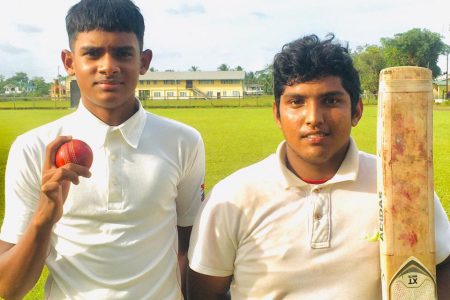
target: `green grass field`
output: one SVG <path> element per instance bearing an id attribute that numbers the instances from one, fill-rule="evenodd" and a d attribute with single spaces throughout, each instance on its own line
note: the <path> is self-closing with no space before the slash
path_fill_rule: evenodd
<path id="1" fill-rule="evenodd" d="M 217 181 L 238 169 L 255 162 L 274 152 L 282 137 L 273 120 L 270 106 L 263 107 L 210 108 L 192 108 L 166 109 L 152 108 L 151 111 L 159 115 L 166 116 L 181 121 L 194 127 L 202 133 L 205 142 L 207 163 L 206 176 L 206 189 L 210 189 Z M 15 137 L 31 128 L 55 119 L 71 112 L 71 110 L 0 110 L 0 130 L 2 134 L 0 138 L 0 220 L 3 220 L 4 208 L 4 173 L 8 150 Z M 450 188 L 448 184 L 450 180 L 450 158 L 448 151 L 450 144 L 450 110 L 437 108 L 434 112 L 434 152 L 435 174 L 435 188 L 449 214 L 450 210 Z M 366 105 L 364 111 L 363 118 L 352 134 L 360 149 L 372 153 L 376 152 L 376 128 L 377 110 L 376 106 Z M 32 291 L 25 299 L 43 299 L 43 283 L 47 274 L 44 273 L 40 281 Z"/>
<path id="2" fill-rule="evenodd" d="M 143 100 L 141 101 L 144 107 L 149 108 L 175 108 L 198 107 L 255 107 L 270 106 L 273 101 L 273 96 L 267 95 L 260 96 L 251 96 L 241 99 L 236 98 L 218 99 L 183 99 L 161 100 Z M 0 109 L 63 109 L 70 108 L 70 102 L 68 99 L 64 99 L 55 101 L 47 99 L 37 98 L 0 98 Z"/>

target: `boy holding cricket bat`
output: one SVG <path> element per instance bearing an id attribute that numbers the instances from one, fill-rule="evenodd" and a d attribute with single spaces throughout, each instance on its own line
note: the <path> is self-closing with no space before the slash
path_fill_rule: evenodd
<path id="1" fill-rule="evenodd" d="M 211 190 L 194 225 L 189 252 L 190 269 L 188 289 L 192 299 L 223 299 L 229 290 L 232 299 L 307 299 L 381 300 L 380 255 L 379 244 L 365 237 L 379 227 L 379 201 L 377 195 L 377 174 L 376 157 L 358 150 L 354 141 L 350 136 L 351 128 L 357 125 L 363 113 L 363 106 L 360 96 L 360 81 L 347 49 L 333 41 L 334 36 L 321 42 L 315 34 L 286 44 L 274 60 L 274 93 L 273 116 L 285 138 L 273 155 L 253 165 L 238 171 L 221 181 Z M 450 227 L 447 216 L 439 200 L 435 198 L 436 263 L 440 264 L 437 277 L 449 281 Z M 449 284 L 437 283 L 443 295 L 450 295 Z"/>

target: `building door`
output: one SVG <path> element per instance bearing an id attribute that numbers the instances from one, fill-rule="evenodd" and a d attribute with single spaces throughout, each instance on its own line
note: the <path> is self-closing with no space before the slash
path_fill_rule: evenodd
<path id="1" fill-rule="evenodd" d="M 74 108 L 78 106 L 81 95 L 79 87 L 76 80 L 72 80 L 70 83 L 70 96 L 71 108 Z"/>
<path id="2" fill-rule="evenodd" d="M 193 86 L 193 81 L 191 80 L 186 80 L 186 87 L 187 89 L 191 89 Z"/>

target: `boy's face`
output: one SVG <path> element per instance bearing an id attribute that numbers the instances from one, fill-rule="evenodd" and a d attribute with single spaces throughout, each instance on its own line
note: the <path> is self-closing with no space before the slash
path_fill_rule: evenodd
<path id="1" fill-rule="evenodd" d="M 114 111 L 119 112 L 123 109 L 125 112 L 129 108 L 135 106 L 135 90 L 140 74 L 145 74 L 149 66 L 151 59 L 151 51 L 148 50 L 141 53 L 136 35 L 134 33 L 120 32 L 109 32 L 98 30 L 84 32 L 79 32 L 72 44 L 73 52 L 65 51 L 62 52 L 62 58 L 69 75 L 75 75 L 80 88 L 81 96 L 86 107 L 95 114 L 97 112 Z"/>
<path id="2" fill-rule="evenodd" d="M 279 111 L 274 103 L 273 109 L 274 117 L 286 140 L 289 163 L 302 167 L 312 167 L 324 171 L 324 176 L 328 173 L 337 171 L 336 166 L 339 166 L 345 156 L 347 149 L 352 125 L 356 126 L 362 116 L 362 101 L 358 103 L 355 115 L 351 116 L 351 97 L 342 86 L 340 77 L 329 76 L 319 80 L 295 84 L 291 86 L 286 86 L 284 91 L 280 98 Z"/>

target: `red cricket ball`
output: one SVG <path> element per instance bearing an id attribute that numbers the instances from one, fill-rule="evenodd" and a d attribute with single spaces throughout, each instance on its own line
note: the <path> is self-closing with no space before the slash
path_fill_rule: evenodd
<path id="1" fill-rule="evenodd" d="M 60 146 L 56 153 L 55 163 L 58 168 L 68 163 L 73 163 L 84 166 L 90 168 L 92 164 L 93 160 L 93 153 L 89 145 L 82 141 L 77 139 L 73 139 L 65 143 Z"/>

